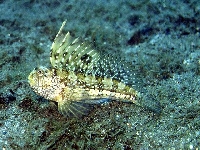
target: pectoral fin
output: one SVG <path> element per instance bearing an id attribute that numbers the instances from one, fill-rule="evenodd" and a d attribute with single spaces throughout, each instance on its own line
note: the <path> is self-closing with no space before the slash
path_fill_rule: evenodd
<path id="1" fill-rule="evenodd" d="M 109 102 L 111 100 L 107 99 L 95 99 L 93 100 L 86 100 L 76 101 L 72 101 L 68 102 L 70 101 L 62 102 L 63 103 L 58 102 L 58 108 L 59 112 L 65 116 L 70 117 L 76 117 L 78 118 L 88 114 L 94 107 L 94 106 L 101 105 L 103 103 Z"/>

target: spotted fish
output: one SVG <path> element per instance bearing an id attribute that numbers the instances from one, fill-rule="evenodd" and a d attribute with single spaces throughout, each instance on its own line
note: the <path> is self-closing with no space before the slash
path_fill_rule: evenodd
<path id="1" fill-rule="evenodd" d="M 35 92 L 39 95 L 49 100 L 54 101 L 58 103 L 58 109 L 60 113 L 66 116 L 74 116 L 78 117 L 87 114 L 93 105 L 97 105 L 105 102 L 108 100 L 125 100 L 129 101 L 133 103 L 137 103 L 136 98 L 139 93 L 126 83 L 126 80 L 128 76 L 128 68 L 125 72 L 125 64 L 120 65 L 121 60 L 117 59 L 108 55 L 101 56 L 99 52 L 95 50 L 86 42 L 81 42 L 78 38 L 74 39 L 69 32 L 66 35 L 63 30 L 66 23 L 66 20 L 62 25 L 58 33 L 55 38 L 51 48 L 50 57 L 50 61 L 53 69 L 49 69 L 43 66 L 34 69 L 30 74 L 28 78 L 30 85 Z"/>

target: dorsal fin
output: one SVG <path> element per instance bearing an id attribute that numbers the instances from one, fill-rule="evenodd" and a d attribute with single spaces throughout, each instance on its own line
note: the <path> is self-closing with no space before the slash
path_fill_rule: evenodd
<path id="1" fill-rule="evenodd" d="M 123 60 L 124 59 L 119 56 L 115 56 L 107 54 L 103 54 L 105 55 L 102 55 L 98 63 L 98 66 L 95 72 L 95 75 L 102 77 L 105 77 L 115 79 L 124 83 L 128 85 L 134 85 L 134 76 L 133 71 L 129 65 L 127 61 Z"/>
<path id="2" fill-rule="evenodd" d="M 64 21 L 58 33 L 55 38 L 53 43 L 51 49 L 50 61 L 53 67 L 59 69 L 65 69 L 65 70 L 81 72 L 89 73 L 93 72 L 93 69 L 100 58 L 100 57 L 97 51 L 91 48 L 91 46 L 84 42 L 80 42 L 79 38 L 73 39 L 71 36 L 69 32 L 67 34 L 63 33 L 63 29 L 66 23 L 66 21 Z"/>

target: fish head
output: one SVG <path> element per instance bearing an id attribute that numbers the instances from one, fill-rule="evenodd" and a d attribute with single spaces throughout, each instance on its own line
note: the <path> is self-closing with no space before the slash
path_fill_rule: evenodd
<path id="1" fill-rule="evenodd" d="M 61 93 L 65 87 L 64 83 L 61 82 L 60 77 L 59 77 L 55 74 L 55 70 L 53 69 L 48 69 L 45 67 L 41 66 L 36 68 L 29 74 L 28 79 L 30 85 L 34 92 L 35 92 L 39 95 L 47 99 L 54 101 L 58 101 L 61 99 L 62 99 Z"/>
<path id="2" fill-rule="evenodd" d="M 28 75 L 28 80 L 31 87 L 37 86 L 40 87 L 46 86 L 50 85 L 51 81 L 50 83 L 49 79 L 52 75 L 50 70 L 45 67 L 41 66 L 36 68 L 30 73 L 29 77 Z"/>

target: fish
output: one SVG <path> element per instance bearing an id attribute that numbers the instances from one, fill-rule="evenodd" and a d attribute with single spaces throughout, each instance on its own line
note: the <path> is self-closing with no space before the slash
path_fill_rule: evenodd
<path id="1" fill-rule="evenodd" d="M 139 95 L 139 92 L 135 90 L 132 86 L 127 83 L 128 77 L 130 72 L 128 67 L 126 67 L 126 63 L 121 63 L 123 62 L 121 58 L 114 57 L 109 54 L 104 55 L 99 51 L 95 50 L 92 45 L 85 41 L 83 42 L 78 38 L 73 38 L 70 34 L 70 32 L 64 32 L 64 27 L 67 21 L 64 21 L 61 26 L 59 31 L 56 36 L 52 44 L 50 52 L 50 59 L 51 67 L 49 68 L 42 66 L 37 67 L 30 73 L 28 77 L 28 81 L 31 87 L 35 93 L 51 101 L 56 102 L 58 106 L 58 110 L 62 115 L 67 116 L 80 117 L 88 114 L 93 106 L 108 102 L 111 100 L 126 101 L 136 104 L 138 104 L 136 99 Z"/>

